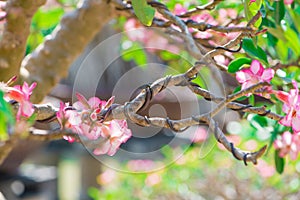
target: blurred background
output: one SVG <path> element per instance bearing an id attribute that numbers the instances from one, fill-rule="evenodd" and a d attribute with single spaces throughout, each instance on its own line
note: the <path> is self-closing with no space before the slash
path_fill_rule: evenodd
<path id="1" fill-rule="evenodd" d="M 59 199 L 68 200 L 91 199 L 95 200 L 106 199 L 250 199 L 299 199 L 300 193 L 300 161 L 289 161 L 283 174 L 278 174 L 275 169 L 273 152 L 267 152 L 256 166 L 247 166 L 237 160 L 211 137 L 206 126 L 193 127 L 179 134 L 167 129 L 145 128 L 129 123 L 133 136 L 114 157 L 92 155 L 91 150 L 78 143 L 69 143 L 65 140 L 49 142 L 24 142 L 15 149 L 0 168 L 0 199 L 45 200 Z M 146 30 L 137 20 L 120 17 L 109 23 L 105 28 L 101 30 L 69 69 L 69 75 L 58 84 L 44 102 L 59 106 L 59 101 L 72 102 L 74 91 L 80 92 L 86 96 L 97 96 L 102 99 L 107 99 L 113 95 L 116 95 L 116 103 L 123 104 L 132 97 L 141 85 L 150 83 L 163 76 L 181 73 L 191 67 L 195 60 L 185 51 L 181 41 L 173 38 L 165 39 L 164 33 L 155 29 Z M 217 118 L 220 125 L 230 141 L 240 148 L 253 151 L 268 143 L 271 149 L 270 138 L 275 122 L 257 115 L 249 114 L 242 120 L 243 114 L 224 109 Z M 180 88 L 171 88 L 156 97 L 145 111 L 141 111 L 142 115 L 167 117 L 177 119 L 207 112 L 215 105 Z M 76 8 L 78 0 L 48 0 L 46 5 L 40 8 L 33 18 L 26 54 L 31 53 L 57 26 L 61 17 Z M 203 67 L 195 82 L 202 87 L 208 89 L 218 96 L 223 96 L 237 86 L 235 79 L 225 73 L 216 73 L 216 70 Z M 236 7 L 235 1 L 228 1 L 211 14 L 205 13 L 200 17 L 206 21 L 226 24 L 231 19 L 240 15 L 242 4 Z M 235 35 L 228 34 L 224 38 L 209 32 L 210 36 L 203 34 L 199 36 L 209 44 L 217 43 L 223 44 Z M 227 65 L 230 60 L 230 54 L 217 57 L 218 62 Z M 45 125 L 36 123 L 36 126 L 44 129 L 58 127 L 56 122 Z M 209 1 L 198 1 L 199 5 Z"/>

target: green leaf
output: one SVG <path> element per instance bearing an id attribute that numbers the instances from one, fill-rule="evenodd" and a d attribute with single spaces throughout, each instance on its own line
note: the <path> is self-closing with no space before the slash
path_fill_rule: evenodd
<path id="1" fill-rule="evenodd" d="M 240 58 L 238 58 L 230 62 L 228 66 L 228 72 L 230 73 L 234 73 L 240 70 L 243 66 L 243 65 L 248 64 L 250 65 L 251 64 L 251 60 L 250 58 L 242 57 Z"/>
<path id="2" fill-rule="evenodd" d="M 34 31 L 34 32 L 30 34 L 27 40 L 26 53 L 26 55 L 32 52 L 39 44 L 43 42 L 44 38 L 42 34 L 40 32 L 36 31 Z"/>
<path id="3" fill-rule="evenodd" d="M 128 61 L 132 61 L 132 59 L 135 63 L 141 67 L 145 67 L 145 65 L 147 62 L 147 56 L 144 50 L 141 45 L 137 42 L 133 42 L 131 47 L 130 47 L 127 49 L 123 49 L 121 53 L 123 60 Z"/>
<path id="4" fill-rule="evenodd" d="M 141 22 L 145 25 L 147 26 L 151 26 L 153 18 L 154 18 L 155 13 L 155 9 L 148 5 L 146 0 L 132 0 L 132 6 L 136 15 Z"/>
<path id="5" fill-rule="evenodd" d="M 250 105 L 255 106 L 255 96 L 253 94 L 249 96 L 248 101 Z"/>
<path id="6" fill-rule="evenodd" d="M 1 111 L 0 114 L 0 141 L 7 140 L 8 138 L 7 129 L 6 125 L 7 127 L 6 118 L 5 120 L 5 116 Z"/>
<path id="7" fill-rule="evenodd" d="M 278 40 L 278 41 L 276 45 L 276 52 L 282 62 L 282 63 L 286 63 L 288 60 L 288 48 L 287 43 L 286 43 L 283 41 L 282 40 Z"/>
<path id="8" fill-rule="evenodd" d="M 35 14 L 32 20 L 32 25 L 34 29 L 39 29 L 37 30 L 44 29 L 48 29 L 52 27 L 52 26 L 56 26 L 59 22 L 60 19 L 64 13 L 64 12 L 63 8 L 56 8 L 49 10 L 45 11 L 41 9 L 38 10 Z"/>
<path id="9" fill-rule="evenodd" d="M 12 114 L 12 112 L 8 104 L 4 99 L 4 94 L 0 89 L 0 141 L 8 139 L 7 128 L 8 126 L 12 126 L 15 122 L 14 118 Z"/>
<path id="10" fill-rule="evenodd" d="M 98 199 L 102 198 L 101 197 L 101 195 L 99 189 L 98 189 L 94 187 L 89 187 L 87 192 L 89 197 L 95 200 Z"/>
<path id="11" fill-rule="evenodd" d="M 251 119 L 251 123 L 253 123 L 253 121 L 254 121 L 260 125 L 262 127 L 266 127 L 268 126 L 268 122 L 267 118 L 262 116 L 256 115 L 254 115 Z M 251 96 L 253 96 L 252 94 Z"/>
<path id="12" fill-rule="evenodd" d="M 257 0 L 254 2 L 250 2 L 250 0 L 245 0 L 244 3 L 244 8 L 245 16 L 247 21 L 250 21 L 253 16 L 257 14 L 257 13 L 260 9 L 262 5 L 262 0 Z M 255 23 L 254 25 L 255 27 L 259 27 L 262 21 L 262 20 L 261 16 Z"/>
<path id="13" fill-rule="evenodd" d="M 269 33 L 270 33 L 277 38 L 284 41 L 285 42 L 287 41 L 285 37 L 285 34 L 283 30 L 280 26 L 276 26 L 276 28 L 267 27 Z"/>
<path id="14" fill-rule="evenodd" d="M 276 24 L 280 25 L 280 23 L 283 18 L 285 14 L 285 8 L 283 0 L 279 0 L 281 1 L 275 1 L 272 7 L 274 8 L 274 12 L 273 16 L 274 20 L 275 18 Z"/>
<path id="15" fill-rule="evenodd" d="M 300 56 L 300 43 L 299 38 L 296 32 L 292 29 L 288 27 L 286 31 L 285 32 L 285 38 L 287 39 L 288 43 L 287 45 L 290 47 L 297 57 Z"/>
<path id="16" fill-rule="evenodd" d="M 176 60 L 180 59 L 181 56 L 177 54 L 175 54 L 165 50 L 162 50 L 159 55 L 160 55 L 160 59 L 161 58 L 165 61 Z"/>
<path id="17" fill-rule="evenodd" d="M 292 9 L 287 7 L 287 9 L 291 18 L 293 22 L 293 26 L 294 24 L 296 28 L 298 32 L 299 34 L 300 32 L 300 22 L 299 24 L 300 20 L 300 14 L 299 14 Z"/>
<path id="18" fill-rule="evenodd" d="M 268 64 L 267 57 L 266 53 L 265 52 L 262 48 L 258 46 L 256 47 L 253 42 L 253 40 L 249 38 L 245 38 L 244 40 L 243 38 L 243 43 L 242 47 L 245 51 L 248 54 L 252 57 L 253 57 L 260 60 L 261 61 L 265 64 Z"/>
<path id="19" fill-rule="evenodd" d="M 274 155 L 275 155 L 274 161 L 275 160 L 276 171 L 280 174 L 282 174 L 284 170 L 285 162 L 285 160 L 279 156 L 279 152 L 280 151 L 276 150 Z"/>

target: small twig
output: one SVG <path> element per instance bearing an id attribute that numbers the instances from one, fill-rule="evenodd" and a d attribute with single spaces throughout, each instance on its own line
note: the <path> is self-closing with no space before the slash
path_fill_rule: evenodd
<path id="1" fill-rule="evenodd" d="M 44 130 L 33 128 L 31 128 L 30 132 L 29 130 L 29 135 L 24 139 L 29 140 L 46 141 L 50 141 L 63 139 L 64 136 L 70 136 L 78 139 L 78 134 L 73 131 L 69 129 L 65 129 L 61 130 L 62 129 L 50 130 Z"/>
<path id="2" fill-rule="evenodd" d="M 177 16 L 182 18 L 191 17 L 193 15 L 198 13 L 199 12 L 206 10 L 213 10 L 216 6 L 218 4 L 223 1 L 225 0 L 214 0 L 202 6 L 198 6 L 190 10 L 183 14 Z"/>

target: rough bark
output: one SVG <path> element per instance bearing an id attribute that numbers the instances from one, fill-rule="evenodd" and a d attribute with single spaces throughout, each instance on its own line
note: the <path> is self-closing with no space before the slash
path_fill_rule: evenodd
<path id="1" fill-rule="evenodd" d="M 0 80 L 5 81 L 9 80 L 12 76 L 20 74 L 19 73 L 20 66 L 25 54 L 27 38 L 30 32 L 30 26 L 32 18 L 37 9 L 47 1 L 45 0 L 9 0 L 6 5 L 5 10 L 7 14 L 5 18 L 6 21 L 4 27 L 4 31 L 0 43 Z"/>
<path id="2" fill-rule="evenodd" d="M 32 102 L 39 102 L 44 98 L 59 81 L 63 77 L 67 76 L 68 68 L 84 49 L 85 47 L 106 23 L 114 17 L 115 17 L 113 7 L 105 1 L 93 0 L 85 0 L 79 7 L 79 8 L 72 12 L 65 15 L 62 19 L 59 25 L 50 37 L 46 38 L 45 42 L 39 46 L 36 50 L 25 58 L 22 63 L 21 75 L 24 80 L 28 82 L 37 82 L 38 84 L 32 97 Z"/>

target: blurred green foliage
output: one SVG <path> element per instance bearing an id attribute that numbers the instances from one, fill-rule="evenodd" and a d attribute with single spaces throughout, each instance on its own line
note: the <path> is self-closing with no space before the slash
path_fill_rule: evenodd
<path id="1" fill-rule="evenodd" d="M 40 44 L 44 41 L 45 37 L 51 34 L 60 21 L 62 16 L 66 13 L 74 9 L 76 6 L 79 0 L 58 0 L 56 4 L 50 3 L 50 5 L 47 4 L 43 6 L 35 13 L 33 19 L 32 17 L 32 21 L 30 29 L 30 34 L 27 40 L 26 53 L 26 55 L 30 53 Z"/>
<path id="2" fill-rule="evenodd" d="M 249 167 L 229 156 L 227 152 L 216 147 L 204 158 L 200 157 L 202 144 L 195 144 L 187 150 L 184 155 L 177 160 L 171 165 L 157 171 L 149 173 L 134 173 L 118 172 L 108 168 L 104 168 L 102 173 L 97 178 L 100 188 L 90 188 L 88 191 L 89 196 L 94 200 L 115 199 L 121 199 L 123 200 L 132 199 L 215 199 L 221 197 L 227 199 L 257 199 L 285 197 L 292 196 L 297 197 L 300 188 L 299 173 L 300 162 L 289 163 L 284 174 L 280 175 L 275 173 L 275 168 L 272 163 L 273 156 L 266 156 L 261 160 L 259 160 L 259 165 L 255 168 L 251 163 Z M 172 151 L 164 151 L 166 159 L 172 159 Z M 246 148 L 247 142 L 240 144 L 241 148 Z M 282 158 L 277 157 L 277 162 L 285 162 Z M 125 162 L 123 165 L 124 170 L 128 170 L 128 166 Z M 260 198 L 254 195 L 260 193 Z M 258 142 L 258 147 L 263 143 Z M 271 196 L 270 191 L 273 193 Z"/>
<path id="3" fill-rule="evenodd" d="M 8 129 L 13 127 L 13 126 L 15 122 L 15 118 L 12 113 L 12 111 L 9 105 L 4 99 L 4 95 L 3 91 L 0 90 L 0 141 L 2 141 L 8 139 Z"/>

